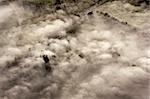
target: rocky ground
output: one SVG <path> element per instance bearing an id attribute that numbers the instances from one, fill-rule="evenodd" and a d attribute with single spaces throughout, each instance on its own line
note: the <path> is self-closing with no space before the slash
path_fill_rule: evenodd
<path id="1" fill-rule="evenodd" d="M 47 14 L 38 14 L 31 11 L 20 6 L 14 2 L 0 7 L 0 80 L 0 99 L 149 99 L 149 95 L 150 51 L 150 13 L 149 6 L 136 6 L 120 1 L 113 1 L 111 2 L 107 2 L 102 5 L 95 5 L 84 11 L 77 14 L 69 14 L 62 10 L 58 10 L 55 12 Z"/>

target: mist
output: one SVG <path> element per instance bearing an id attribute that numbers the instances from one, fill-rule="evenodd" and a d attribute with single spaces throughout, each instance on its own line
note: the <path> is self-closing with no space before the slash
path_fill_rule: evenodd
<path id="1" fill-rule="evenodd" d="M 109 1 L 101 5 L 97 4 L 86 9 L 77 14 L 68 14 L 68 12 L 63 9 L 56 10 L 55 12 L 49 13 L 34 12 L 31 7 L 27 8 L 15 1 L 4 5 L 0 5 L 0 99 L 149 99 L 149 95 L 150 49 L 150 21 L 149 19 L 150 15 L 149 6 L 145 8 L 144 4 L 138 7 L 127 2 L 117 1 Z M 46 56 L 45 59 L 42 57 Z"/>

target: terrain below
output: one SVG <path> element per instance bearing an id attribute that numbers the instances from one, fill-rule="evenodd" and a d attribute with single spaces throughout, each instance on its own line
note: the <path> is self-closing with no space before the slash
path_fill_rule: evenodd
<path id="1" fill-rule="evenodd" d="M 149 7 L 145 8 L 141 6 L 136 6 L 120 1 L 114 1 L 110 2 L 107 2 L 101 5 L 95 5 L 78 14 L 70 14 L 60 9 L 52 13 L 46 14 L 38 14 L 21 6 L 14 2 L 0 6 L 0 79 L 0 99 L 149 99 L 149 88 L 150 66 L 150 12 Z M 49 61 L 46 63 L 42 56 L 47 56 Z"/>

